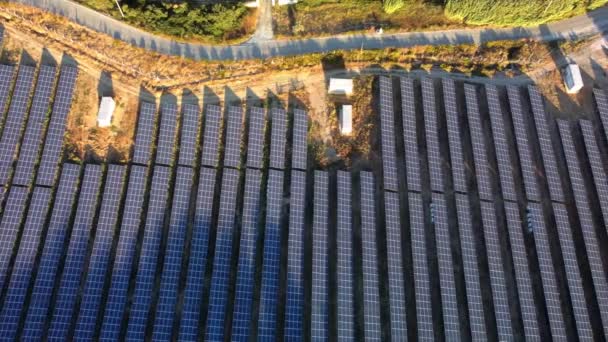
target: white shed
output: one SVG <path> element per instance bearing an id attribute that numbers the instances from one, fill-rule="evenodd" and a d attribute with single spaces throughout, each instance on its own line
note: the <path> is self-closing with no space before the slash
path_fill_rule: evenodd
<path id="1" fill-rule="evenodd" d="M 97 118 L 97 122 L 99 127 L 109 127 L 111 124 L 113 113 L 115 109 L 116 105 L 115 100 L 111 97 L 102 97 Z"/>
<path id="2" fill-rule="evenodd" d="M 341 133 L 347 135 L 352 133 L 352 105 L 342 105 L 339 111 L 339 128 Z"/>
<path id="3" fill-rule="evenodd" d="M 336 95 L 351 95 L 353 91 L 353 80 L 349 79 L 331 78 L 330 80 L 328 93 Z"/>
<path id="4" fill-rule="evenodd" d="M 579 66 L 574 63 L 569 63 L 564 69 L 564 83 L 568 94 L 575 94 L 579 92 L 583 87 L 583 81 Z"/>

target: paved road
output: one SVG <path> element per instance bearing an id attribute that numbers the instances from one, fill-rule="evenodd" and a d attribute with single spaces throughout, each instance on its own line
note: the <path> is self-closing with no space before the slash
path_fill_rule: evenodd
<path id="1" fill-rule="evenodd" d="M 68 0 L 8 0 L 10 1 L 38 7 L 66 17 L 82 25 L 138 46 L 164 54 L 181 56 L 198 60 L 234 60 L 264 58 L 276 56 L 284 56 L 333 51 L 334 50 L 375 49 L 393 47 L 408 47 L 418 45 L 436 45 L 474 43 L 480 43 L 497 40 L 531 38 L 542 40 L 573 39 L 608 30 L 608 7 L 604 7 L 584 15 L 558 22 L 539 26 L 498 29 L 471 29 L 385 34 L 381 36 L 371 34 L 345 35 L 297 40 L 283 40 L 255 41 L 237 45 L 207 45 L 178 42 L 143 31 Z"/>

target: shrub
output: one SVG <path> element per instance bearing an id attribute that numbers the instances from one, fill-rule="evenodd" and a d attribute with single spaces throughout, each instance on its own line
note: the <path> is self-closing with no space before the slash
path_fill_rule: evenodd
<path id="1" fill-rule="evenodd" d="M 383 3 L 383 7 L 384 11 L 388 14 L 391 14 L 395 12 L 404 6 L 404 0 L 384 0 Z"/>

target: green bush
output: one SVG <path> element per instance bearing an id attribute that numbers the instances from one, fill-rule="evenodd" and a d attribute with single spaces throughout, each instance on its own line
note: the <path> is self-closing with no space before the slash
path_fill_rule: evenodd
<path id="1" fill-rule="evenodd" d="M 383 7 L 384 11 L 388 14 L 391 14 L 395 12 L 404 6 L 404 0 L 383 0 Z"/>

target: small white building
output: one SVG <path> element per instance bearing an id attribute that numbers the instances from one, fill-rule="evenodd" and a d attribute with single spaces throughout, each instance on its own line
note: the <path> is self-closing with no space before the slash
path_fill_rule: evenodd
<path id="1" fill-rule="evenodd" d="M 347 135 L 352 133 L 352 105 L 342 105 L 339 111 L 339 128 L 341 133 Z"/>
<path id="2" fill-rule="evenodd" d="M 349 79 L 331 78 L 329 84 L 329 88 L 328 93 L 334 95 L 351 95 L 353 92 L 353 80 Z"/>
<path id="3" fill-rule="evenodd" d="M 568 94 L 575 94 L 579 92 L 583 87 L 583 81 L 579 66 L 574 63 L 569 63 L 564 69 L 563 75 L 564 79 L 564 83 Z"/>
<path id="4" fill-rule="evenodd" d="M 116 104 L 112 97 L 102 97 L 97 118 L 97 123 L 99 127 L 107 127 L 111 126 L 111 123 Z"/>

